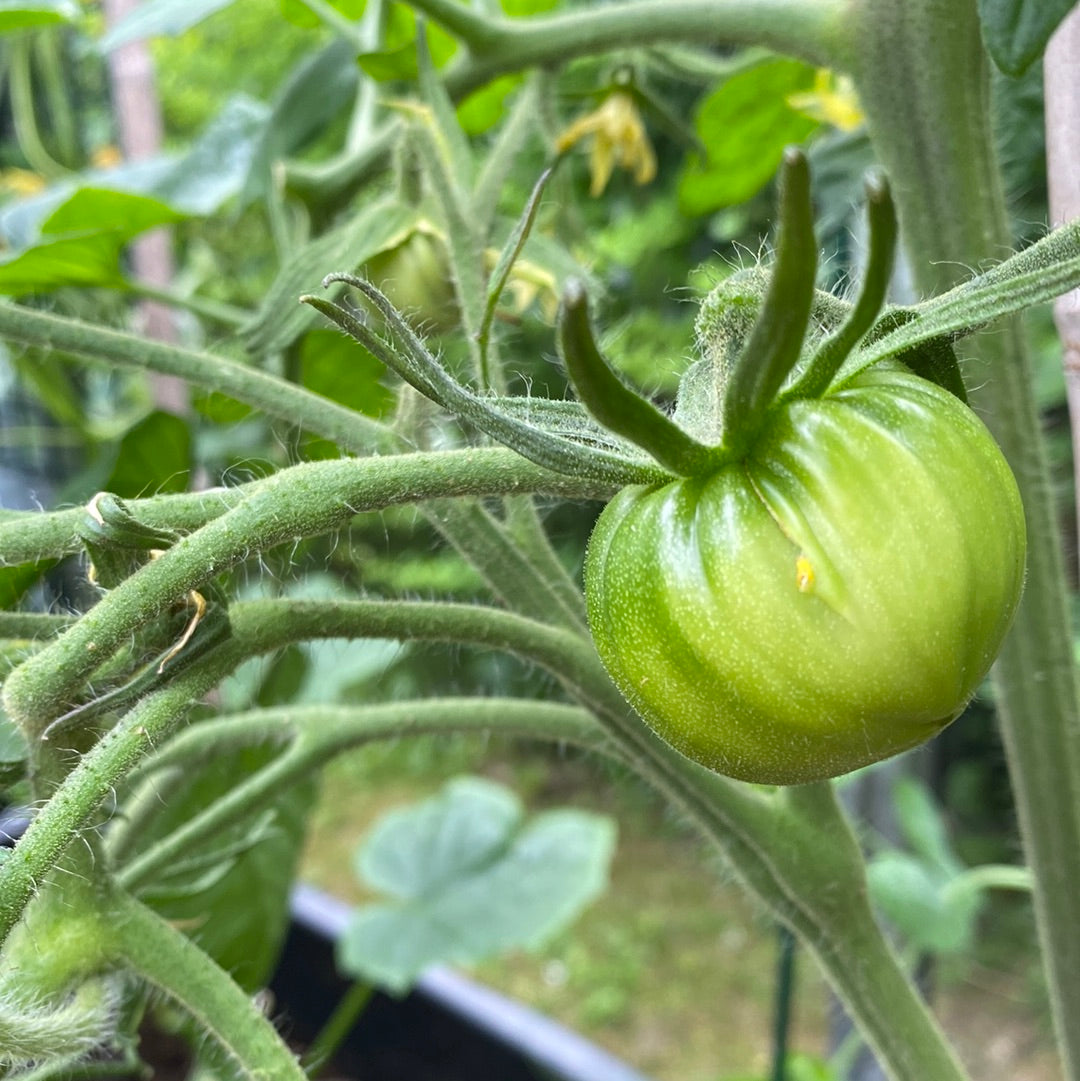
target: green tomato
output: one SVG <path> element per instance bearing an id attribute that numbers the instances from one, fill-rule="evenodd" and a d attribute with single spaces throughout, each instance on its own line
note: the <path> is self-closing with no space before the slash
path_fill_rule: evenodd
<path id="1" fill-rule="evenodd" d="M 685 755 L 720 773 L 758 783 L 793 784 L 839 775 L 923 743 L 959 715 L 996 656 L 1020 600 L 1025 552 L 1025 521 L 1014 477 L 990 434 L 971 410 L 940 387 L 905 372 L 875 368 L 820 400 L 793 400 L 778 407 L 745 459 L 711 475 L 624 489 L 604 510 L 592 535 L 585 567 L 590 624 L 600 656 L 617 686 L 653 729 Z"/>

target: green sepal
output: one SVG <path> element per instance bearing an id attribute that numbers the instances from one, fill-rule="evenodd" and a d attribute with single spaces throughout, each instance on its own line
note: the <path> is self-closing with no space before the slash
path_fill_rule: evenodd
<path id="1" fill-rule="evenodd" d="M 858 298 L 842 325 L 818 347 L 798 382 L 785 394 L 784 398 L 819 397 L 824 393 L 847 357 L 859 342 L 874 326 L 885 300 L 893 269 L 897 237 L 897 222 L 895 209 L 885 176 L 879 174 L 868 176 L 866 183 L 869 247 L 866 271 Z M 961 392 L 963 398 L 963 384 L 960 380 Z"/>
<path id="2" fill-rule="evenodd" d="M 867 338 L 842 367 L 834 383 L 847 381 L 859 372 L 886 358 L 899 356 L 907 362 L 907 353 L 930 344 L 951 346 L 953 342 L 980 329 L 1000 317 L 1015 314 L 1037 304 L 1048 302 L 1080 285 L 1080 222 L 1073 222 L 1056 230 L 998 265 L 943 294 L 904 310 L 910 315 L 898 321 L 895 309 L 887 310 Z"/>
<path id="3" fill-rule="evenodd" d="M 324 298 L 304 296 L 300 300 L 317 309 L 421 393 L 492 438 L 539 465 L 562 474 L 591 476 L 618 486 L 668 479 L 667 473 L 629 456 L 583 445 L 549 433 L 499 409 L 499 396 L 482 397 L 457 381 L 430 352 L 381 291 L 369 282 L 350 274 L 333 274 L 324 279 L 324 286 L 339 281 L 358 289 L 381 314 L 394 341 L 386 340 L 367 326 L 357 314 Z"/>
<path id="4" fill-rule="evenodd" d="M 597 348 L 589 320 L 586 294 L 580 282 L 571 279 L 564 292 L 558 322 L 558 345 L 577 397 L 602 426 L 632 441 L 646 451 L 664 468 L 678 475 L 690 476 L 708 472 L 712 467 L 716 450 L 693 439 L 668 417 L 622 381 L 607 363 Z"/>
<path id="5" fill-rule="evenodd" d="M 902 363 L 915 374 L 946 389 L 966 404 L 968 399 L 958 360 L 950 340 L 944 336 L 930 339 L 908 349 L 895 353 L 894 358 Z M 909 308 L 894 308 L 885 313 L 875 326 L 871 341 L 887 334 L 918 318 L 917 313 Z"/>
<path id="6" fill-rule="evenodd" d="M 804 154 L 795 147 L 786 150 L 780 178 L 779 218 L 780 224 L 777 255 L 761 311 L 737 360 L 725 389 L 722 407 L 724 447 L 729 456 L 738 456 L 752 440 L 781 387 L 800 357 L 813 299 L 817 259 L 808 165 Z"/>

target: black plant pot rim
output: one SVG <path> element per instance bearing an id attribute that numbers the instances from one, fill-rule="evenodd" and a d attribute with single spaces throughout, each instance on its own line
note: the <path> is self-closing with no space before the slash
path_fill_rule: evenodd
<path id="1" fill-rule="evenodd" d="M 577 1033 L 523 1004 L 443 966 L 433 966 L 420 977 L 414 992 L 435 1002 L 490 1038 L 513 1049 L 543 1070 L 564 1081 L 650 1081 L 647 1077 Z M 329 940 L 336 941 L 343 932 L 352 912 L 349 905 L 307 884 L 298 884 L 293 891 L 291 906 L 293 921 Z"/>

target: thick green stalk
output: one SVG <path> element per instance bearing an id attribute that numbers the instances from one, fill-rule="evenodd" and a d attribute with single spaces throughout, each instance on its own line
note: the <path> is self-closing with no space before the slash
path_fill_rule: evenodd
<path id="1" fill-rule="evenodd" d="M 668 42 L 683 42 L 695 45 L 761 45 L 817 63 L 825 63 L 846 11 L 842 0 L 660 0 L 633 0 L 605 5 L 587 5 L 553 15 L 521 20 L 489 18 L 466 12 L 457 0 L 409 0 L 411 6 L 462 37 L 472 50 L 446 73 L 447 90 L 456 99 L 499 75 L 532 67 L 565 63 L 577 57 Z"/>
<path id="2" fill-rule="evenodd" d="M 999 712 L 1027 858 L 1036 876 L 1036 911 L 1052 997 L 1054 1019 L 1068 1078 L 1080 1077 L 1080 873 L 1080 726 L 1074 658 L 1066 601 L 1067 592 L 1045 452 L 1032 393 L 1031 367 L 1018 324 L 1013 320 L 977 340 L 981 364 L 973 379 L 972 401 L 988 423 L 1016 474 L 1025 506 L 1029 550 L 1025 594 L 1011 634 L 993 671 Z M 991 131 L 987 61 L 981 43 L 974 0 L 909 0 L 887 4 L 861 0 L 853 5 L 851 51 L 847 59 L 896 198 L 905 243 L 919 287 L 937 292 L 967 275 L 967 268 L 1008 255 L 1012 244 Z"/>
<path id="3" fill-rule="evenodd" d="M 116 934 L 115 950 L 119 958 L 135 975 L 180 1005 L 194 1020 L 200 1033 L 204 1033 L 227 1059 L 234 1072 L 229 1074 L 254 1081 L 308 1081 L 298 1062 L 257 1004 L 206 954 L 187 936 L 130 896 L 119 892 L 113 902 Z"/>

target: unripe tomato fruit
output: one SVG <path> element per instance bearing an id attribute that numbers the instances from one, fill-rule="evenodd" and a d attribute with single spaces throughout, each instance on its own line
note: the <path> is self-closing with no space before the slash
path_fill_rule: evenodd
<path id="1" fill-rule="evenodd" d="M 936 385 L 902 371 L 875 368 L 821 399 L 794 400 L 777 407 L 745 458 L 708 476 L 623 489 L 601 514 L 590 542 L 585 571 L 591 630 L 601 657 L 617 686 L 655 731 L 687 756 L 722 774 L 758 783 L 795 784 L 835 776 L 903 751 L 930 738 L 961 712 L 998 652 L 1021 596 L 1026 530 L 1016 483 L 994 440 L 969 407 Z"/>

